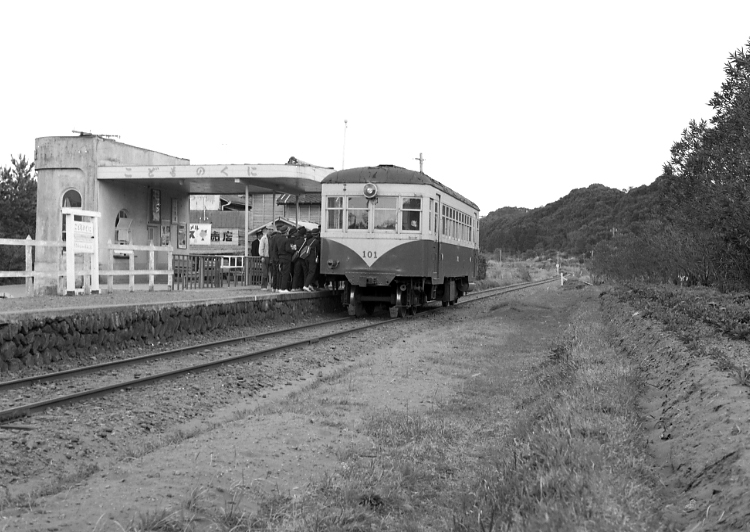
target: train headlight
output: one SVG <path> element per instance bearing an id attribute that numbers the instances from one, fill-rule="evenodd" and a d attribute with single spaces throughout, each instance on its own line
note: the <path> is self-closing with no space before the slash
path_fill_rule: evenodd
<path id="1" fill-rule="evenodd" d="M 339 261 L 338 261 L 330 259 L 328 260 L 327 261 L 327 265 L 330 269 L 334 269 L 338 267 L 339 263 Z"/>
<path id="2" fill-rule="evenodd" d="M 364 195 L 369 201 L 377 196 L 378 190 L 376 185 L 372 183 L 367 183 L 364 187 L 363 192 Z"/>

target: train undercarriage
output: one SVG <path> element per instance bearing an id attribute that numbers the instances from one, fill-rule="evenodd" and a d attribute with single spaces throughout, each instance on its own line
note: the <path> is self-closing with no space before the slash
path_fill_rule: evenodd
<path id="1" fill-rule="evenodd" d="M 343 281 L 342 304 L 347 307 L 349 315 L 359 317 L 373 314 L 377 306 L 386 306 L 392 318 L 414 316 L 420 307 L 431 301 L 441 301 L 443 306 L 454 305 L 463 294 L 474 289 L 473 283 L 469 283 L 467 278 L 446 278 L 442 284 L 433 284 L 430 278 L 396 278 L 388 285 L 372 285 L 360 286 L 351 283 L 347 280 Z"/>

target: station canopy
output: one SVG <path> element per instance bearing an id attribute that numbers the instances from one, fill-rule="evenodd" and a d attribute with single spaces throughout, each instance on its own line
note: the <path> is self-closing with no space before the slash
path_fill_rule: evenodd
<path id="1" fill-rule="evenodd" d="M 292 194 L 320 193 L 322 180 L 335 169 L 306 164 L 234 164 L 212 165 L 137 166 L 98 166 L 96 179 L 104 181 L 118 181 L 175 191 L 181 191 L 187 194 L 245 194 L 247 184 L 249 194 L 259 193 L 263 194 L 274 192 Z"/>

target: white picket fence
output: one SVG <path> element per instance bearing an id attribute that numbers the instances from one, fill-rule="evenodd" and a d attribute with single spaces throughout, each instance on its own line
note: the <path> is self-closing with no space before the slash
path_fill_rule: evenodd
<path id="1" fill-rule="evenodd" d="M 159 275 L 167 275 L 167 288 L 171 290 L 173 286 L 173 246 L 160 246 L 114 245 L 108 240 L 108 269 L 99 271 L 99 275 L 107 277 L 107 291 L 113 292 L 114 276 L 129 276 L 129 290 L 134 291 L 136 275 L 148 275 L 148 291 L 154 291 L 154 276 Z M 63 293 L 63 280 L 66 275 L 66 268 L 61 253 L 55 269 L 50 271 L 35 271 L 32 249 L 43 247 L 66 248 L 66 243 L 61 241 L 52 241 L 34 240 L 28 235 L 26 239 L 10 239 L 0 238 L 0 245 L 25 247 L 25 269 L 14 271 L 0 271 L 0 278 L 25 278 L 26 290 L 26 295 L 30 296 L 34 295 L 34 285 L 37 279 L 46 278 L 57 278 L 58 293 Z M 136 270 L 134 261 L 135 251 L 147 251 L 149 256 L 147 270 Z M 129 254 L 129 268 L 125 270 L 114 270 L 114 256 L 115 252 Z M 155 255 L 158 251 L 167 253 L 167 270 L 155 270 Z M 89 286 L 89 278 L 92 272 L 88 266 L 75 271 L 75 275 L 84 277 L 84 293 Z"/>

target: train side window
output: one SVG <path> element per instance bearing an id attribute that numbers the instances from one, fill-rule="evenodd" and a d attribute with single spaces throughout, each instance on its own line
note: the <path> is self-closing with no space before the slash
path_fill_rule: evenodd
<path id="1" fill-rule="evenodd" d="M 397 221 L 397 207 L 398 197 L 393 197 L 382 196 L 373 200 L 374 206 L 374 228 L 380 230 L 394 230 L 395 232 Z"/>
<path id="2" fill-rule="evenodd" d="M 402 231 L 419 231 L 421 228 L 421 198 L 402 198 Z"/>
<path id="3" fill-rule="evenodd" d="M 433 230 L 433 221 L 434 205 L 434 201 L 431 197 L 430 199 L 429 208 L 428 227 L 429 225 L 428 229 L 431 233 Z"/>
<path id="4" fill-rule="evenodd" d="M 348 197 L 347 214 L 348 222 L 347 228 L 353 230 L 367 230 L 369 227 L 369 214 L 368 201 L 366 198 L 358 196 Z"/>
<path id="5" fill-rule="evenodd" d="M 343 229 L 343 219 L 344 205 L 342 196 L 327 197 L 327 229 L 339 230 Z"/>

